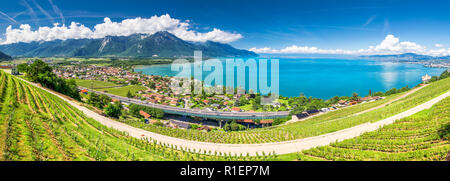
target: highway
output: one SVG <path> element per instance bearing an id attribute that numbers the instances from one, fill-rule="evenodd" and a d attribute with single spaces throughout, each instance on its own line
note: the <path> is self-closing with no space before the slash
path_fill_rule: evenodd
<path id="1" fill-rule="evenodd" d="M 169 114 L 173 114 L 187 116 L 193 116 L 206 118 L 217 119 L 230 120 L 253 119 L 270 119 L 281 118 L 285 117 L 289 115 L 289 111 L 277 112 L 225 112 L 217 111 L 199 110 L 182 108 L 178 107 L 168 106 L 160 104 L 156 104 L 145 101 L 120 96 L 111 94 L 105 92 L 93 90 L 83 87 L 79 86 L 79 89 L 85 89 L 89 91 L 89 92 L 93 92 L 97 94 L 101 94 L 106 95 L 114 99 L 120 100 L 121 102 L 130 104 L 131 103 L 160 109 Z"/>

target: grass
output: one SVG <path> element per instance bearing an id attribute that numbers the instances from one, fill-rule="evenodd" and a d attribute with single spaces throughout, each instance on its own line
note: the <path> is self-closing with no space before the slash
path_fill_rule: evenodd
<path id="1" fill-rule="evenodd" d="M 140 85 L 128 85 L 128 86 L 112 88 L 98 89 L 95 90 L 100 91 L 106 91 L 111 94 L 122 96 L 126 97 L 127 92 L 129 91 L 133 94 L 137 93 L 139 91 L 143 91 L 147 90 L 147 87 Z"/>

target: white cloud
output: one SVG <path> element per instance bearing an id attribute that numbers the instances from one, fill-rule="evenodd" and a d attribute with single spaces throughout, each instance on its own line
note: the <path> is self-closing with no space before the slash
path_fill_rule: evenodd
<path id="1" fill-rule="evenodd" d="M 137 33 L 153 34 L 159 31 L 167 31 L 186 41 L 204 42 L 205 41 L 214 41 L 224 43 L 228 43 L 242 38 L 242 35 L 223 31 L 215 28 L 212 31 L 204 33 L 197 32 L 189 29 L 189 21 L 182 21 L 170 17 L 167 13 L 166 15 L 156 16 L 156 15 L 149 18 L 142 18 L 126 19 L 120 22 L 112 22 L 109 18 L 105 18 L 103 23 L 95 25 L 93 29 L 88 28 L 81 24 L 73 22 L 68 26 L 56 24 L 52 27 L 40 27 L 36 30 L 32 31 L 30 25 L 26 24 L 21 25 L 19 29 L 14 29 L 10 25 L 6 30 L 5 36 L 6 40 L 1 44 L 7 44 L 20 42 L 43 41 L 49 41 L 59 39 L 64 40 L 69 39 L 92 38 L 102 38 L 106 36 L 126 36 Z"/>
<path id="2" fill-rule="evenodd" d="M 443 48 L 445 46 L 441 44 L 435 44 L 434 46 L 437 48 Z"/>
<path id="3" fill-rule="evenodd" d="M 412 53 L 425 54 L 426 52 L 426 47 L 417 44 L 413 42 L 406 41 L 402 42 L 397 38 L 393 35 L 387 35 L 383 41 L 378 45 L 374 46 L 371 46 L 367 49 L 359 50 L 358 53 L 367 54 L 395 54 L 408 53 Z"/>
<path id="4" fill-rule="evenodd" d="M 255 47 L 248 50 L 258 53 L 263 53 L 286 54 L 343 54 L 366 55 L 377 55 L 411 53 L 422 54 L 426 55 L 439 56 L 445 56 L 450 55 L 450 48 L 446 49 L 441 46 L 440 49 L 427 49 L 426 47 L 413 42 L 407 41 L 401 41 L 393 35 L 387 35 L 383 41 L 379 44 L 375 46 L 370 46 L 366 49 L 353 50 L 333 49 L 322 49 L 312 46 L 298 46 L 294 45 L 281 49 L 273 49 L 268 47 L 260 48 Z"/>

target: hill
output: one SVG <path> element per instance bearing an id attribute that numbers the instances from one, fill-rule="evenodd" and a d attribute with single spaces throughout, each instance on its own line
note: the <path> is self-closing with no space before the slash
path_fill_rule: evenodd
<path id="1" fill-rule="evenodd" d="M 185 148 L 179 147 L 175 149 L 171 146 L 148 139 L 139 139 L 131 137 L 123 132 L 107 127 L 86 115 L 72 105 L 66 102 L 61 98 L 33 85 L 19 79 L 0 70 L 0 161 L 69 161 L 73 160 L 80 161 L 137 161 L 141 160 L 152 161 L 181 160 L 217 160 L 222 161 L 226 160 L 249 161 L 274 159 L 270 156 L 247 157 L 243 156 L 219 156 L 226 153 L 218 153 L 207 155 L 193 152 Z"/>
<path id="2" fill-rule="evenodd" d="M 80 39 L 58 40 L 42 42 L 18 43 L 4 45 L 0 45 L 0 51 L 3 51 L 13 56 L 22 57 L 156 57 L 154 56 L 171 58 L 176 57 L 192 57 L 195 50 L 201 50 L 204 57 L 228 57 L 232 56 L 247 57 L 254 57 L 258 55 L 253 52 L 237 49 L 229 45 L 210 41 L 199 43 L 188 42 L 183 40 L 168 32 L 164 31 L 150 35 L 146 34 L 135 34 L 128 36 L 108 36 L 98 39 Z"/>
<path id="3" fill-rule="evenodd" d="M 2 52 L 0 52 L 0 61 L 7 60 L 11 60 L 12 59 L 11 56 L 7 55 Z"/>
<path id="4" fill-rule="evenodd" d="M 425 110 L 403 119 L 397 121 L 393 124 L 385 126 L 379 130 L 366 133 L 358 137 L 331 144 L 332 145 L 319 147 L 304 151 L 296 155 L 298 160 L 335 160 L 337 161 L 350 160 L 402 161 L 417 160 L 441 161 L 445 159 L 450 147 L 449 136 L 450 121 L 448 113 L 450 104 L 450 98 L 447 98 L 434 105 L 431 109 Z"/>

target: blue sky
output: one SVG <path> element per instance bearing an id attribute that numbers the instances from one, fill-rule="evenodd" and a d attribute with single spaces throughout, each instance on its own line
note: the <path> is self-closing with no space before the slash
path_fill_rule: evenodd
<path id="1" fill-rule="evenodd" d="M 242 35 L 235 38 L 222 40 L 238 48 L 248 49 L 253 48 L 259 49 L 265 47 L 276 52 L 290 46 L 296 46 L 295 52 L 301 51 L 298 47 L 315 47 L 321 50 L 332 50 L 339 49 L 355 51 L 378 45 L 390 35 L 398 39 L 398 45 L 403 41 L 412 42 L 429 50 L 435 48 L 447 52 L 450 42 L 450 1 L 420 1 L 416 0 L 402 1 L 365 0 L 353 1 L 282 1 L 246 0 L 210 1 L 176 1 L 172 0 L 158 1 L 143 1 L 129 0 L 125 1 L 87 0 L 72 1 L 68 0 L 1 0 L 0 5 L 0 37 L 5 40 L 6 28 L 12 24 L 12 29 L 18 29 L 21 24 L 29 24 L 32 30 L 45 26 L 52 27 L 55 22 L 68 25 L 72 22 L 77 22 L 91 29 L 97 24 L 103 23 L 105 17 L 109 17 L 112 22 L 119 22 L 125 19 L 133 19 L 139 17 L 146 18 L 168 14 L 172 18 L 183 22 L 188 20 L 189 30 L 201 33 L 211 32 L 215 28 L 227 33 Z M 417 47 L 408 46 L 408 51 Z"/>

